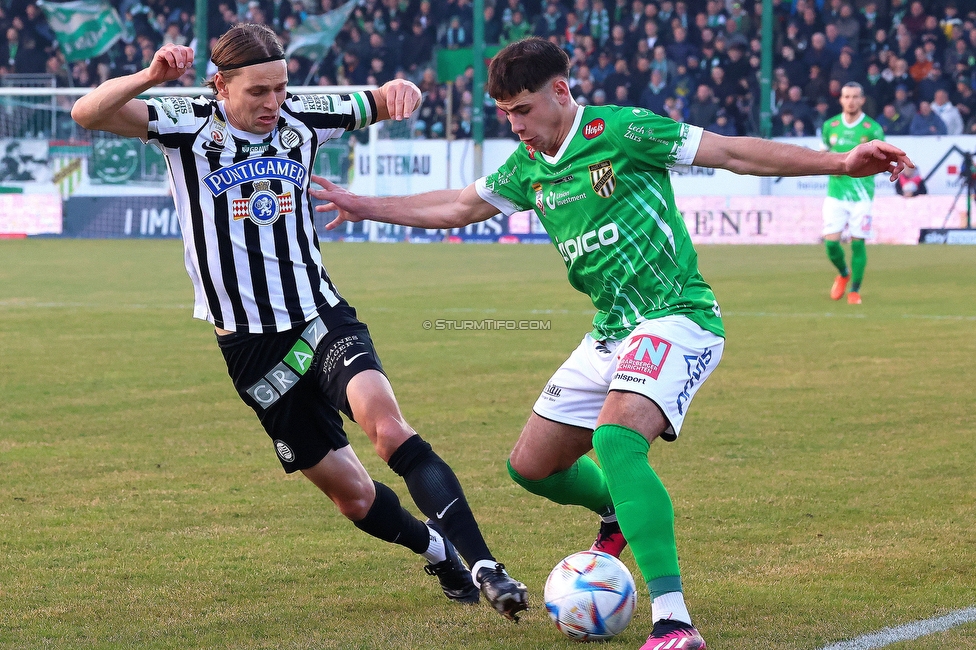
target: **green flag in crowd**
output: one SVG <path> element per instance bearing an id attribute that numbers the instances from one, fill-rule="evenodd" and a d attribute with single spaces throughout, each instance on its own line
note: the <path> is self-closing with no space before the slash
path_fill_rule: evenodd
<path id="1" fill-rule="evenodd" d="M 54 2 L 39 0 L 38 4 L 44 12 L 51 27 L 55 33 L 61 49 L 68 63 L 98 56 L 108 50 L 117 40 L 125 35 L 125 29 L 117 11 L 110 3 L 87 0 L 75 0 L 67 2 Z"/>
<path id="2" fill-rule="evenodd" d="M 302 55 L 314 60 L 321 59 L 332 45 L 355 6 L 357 0 L 351 0 L 344 5 L 325 14 L 308 16 L 301 25 L 291 31 L 290 41 L 286 51 L 286 58 L 295 55 Z"/>

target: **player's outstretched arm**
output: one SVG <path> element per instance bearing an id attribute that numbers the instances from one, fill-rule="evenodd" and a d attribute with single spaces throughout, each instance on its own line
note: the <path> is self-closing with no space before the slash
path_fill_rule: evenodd
<path id="1" fill-rule="evenodd" d="M 102 130 L 126 137 L 147 138 L 149 114 L 145 102 L 134 98 L 158 84 L 177 79 L 193 66 L 193 50 L 189 47 L 167 44 L 156 52 L 149 67 L 134 74 L 108 80 L 78 100 L 72 109 L 71 116 L 81 126 L 90 130 Z"/>
<path id="2" fill-rule="evenodd" d="M 844 175 L 858 177 L 868 176 L 883 172 L 888 173 L 891 181 L 895 180 L 905 168 L 914 166 L 905 152 L 886 142 L 877 140 L 862 144 L 846 154 L 817 151 L 794 145 L 749 137 L 727 137 L 704 131 L 694 162 L 695 166 L 721 168 L 740 174 L 764 176 Z"/>
<path id="3" fill-rule="evenodd" d="M 327 212 L 338 211 L 338 216 L 325 227 L 331 231 L 344 222 L 356 222 L 370 220 L 407 226 L 435 229 L 445 229 L 463 227 L 469 224 L 488 219 L 500 211 L 481 198 L 472 184 L 461 190 L 442 190 L 406 196 L 370 197 L 357 195 L 335 185 L 323 177 L 312 175 L 312 179 L 324 189 L 311 189 L 310 193 L 314 198 L 329 202 L 315 207 L 316 212 Z"/>
<path id="4" fill-rule="evenodd" d="M 400 120 L 408 118 L 420 105 L 422 100 L 422 93 L 414 83 L 403 79 L 394 79 L 381 86 L 373 92 L 377 107 L 377 121 L 391 119 Z"/>

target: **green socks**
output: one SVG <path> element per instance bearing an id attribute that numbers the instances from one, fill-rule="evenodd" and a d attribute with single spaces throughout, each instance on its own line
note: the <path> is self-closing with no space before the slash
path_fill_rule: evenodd
<path id="1" fill-rule="evenodd" d="M 583 455 L 572 467 L 541 480 L 530 480 L 523 477 L 508 462 L 508 471 L 513 480 L 528 491 L 563 505 L 579 505 L 585 507 L 602 516 L 613 511 L 611 498 L 603 471 L 590 457 Z"/>
<path id="2" fill-rule="evenodd" d="M 841 276 L 847 277 L 849 274 L 845 259 L 845 255 L 842 247 L 840 241 L 834 241 L 826 240 L 825 242 L 827 257 L 838 270 Z"/>
<path id="3" fill-rule="evenodd" d="M 674 591 L 682 591 L 674 529 L 674 516 L 672 503 L 666 489 L 648 462 L 649 443 L 640 433 L 621 425 L 605 424 L 596 429 L 593 436 L 594 449 L 601 464 L 622 531 L 631 548 L 652 598 Z"/>
<path id="4" fill-rule="evenodd" d="M 851 245 L 852 253 L 851 257 L 852 277 L 851 292 L 858 292 L 863 278 L 867 260 L 865 241 L 862 239 L 851 239 Z"/>

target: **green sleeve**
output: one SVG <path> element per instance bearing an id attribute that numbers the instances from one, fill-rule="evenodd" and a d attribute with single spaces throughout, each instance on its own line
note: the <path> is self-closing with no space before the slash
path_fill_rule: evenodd
<path id="1" fill-rule="evenodd" d="M 684 123 L 680 123 L 642 108 L 622 108 L 611 116 L 607 127 L 609 134 L 623 151 L 625 151 L 638 169 L 651 170 L 666 170 L 676 165 L 690 165 L 693 161 L 701 139 L 702 129 Z"/>

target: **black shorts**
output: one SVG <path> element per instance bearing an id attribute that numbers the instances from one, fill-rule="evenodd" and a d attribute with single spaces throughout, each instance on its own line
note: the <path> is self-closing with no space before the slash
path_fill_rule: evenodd
<path id="1" fill-rule="evenodd" d="M 272 441 L 281 464 L 287 473 L 310 468 L 315 465 L 331 451 L 347 446 L 349 442 L 343 429 L 340 411 L 353 419 L 346 395 L 347 384 L 357 373 L 371 369 L 384 372 L 365 323 L 343 325 L 326 333 L 315 348 L 308 370 L 302 376 L 289 372 L 289 388 L 267 406 L 254 397 L 256 385 L 282 365 L 288 354 L 301 344 L 303 328 L 268 334 L 246 334 L 234 333 L 217 337 L 230 376 L 242 400 L 254 410 Z"/>

